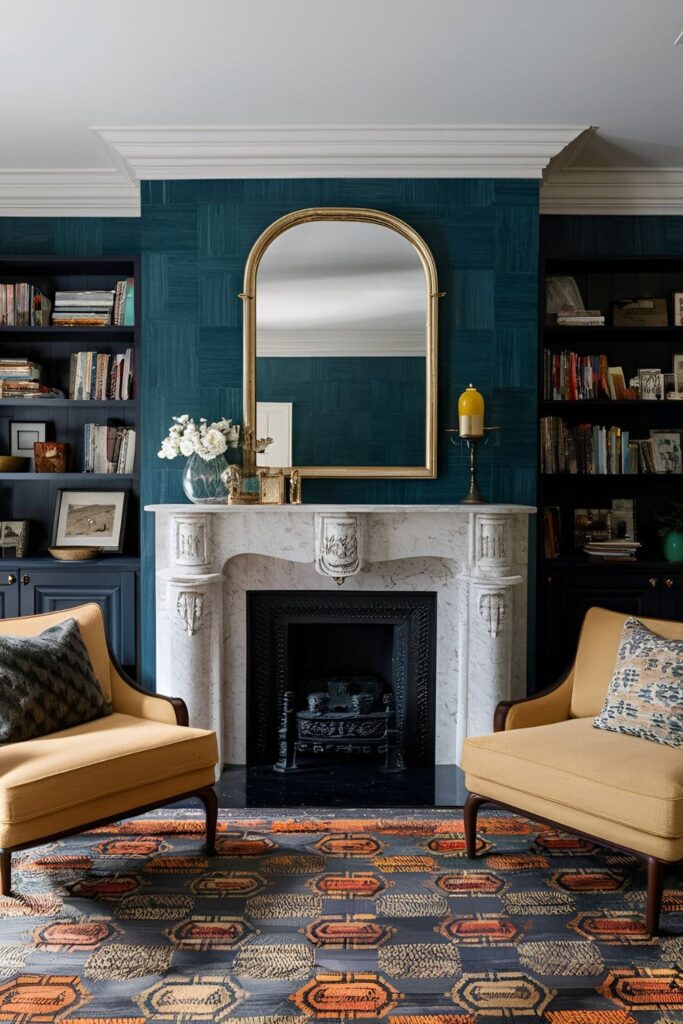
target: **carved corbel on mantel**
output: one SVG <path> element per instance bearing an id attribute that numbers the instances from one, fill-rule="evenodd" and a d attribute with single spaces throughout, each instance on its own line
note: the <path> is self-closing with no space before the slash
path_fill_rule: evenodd
<path id="1" fill-rule="evenodd" d="M 183 629 L 189 636 L 193 636 L 200 628 L 203 616 L 205 596 L 203 592 L 183 590 L 178 593 L 176 600 L 176 609 L 178 617 Z"/>
<path id="2" fill-rule="evenodd" d="M 340 585 L 345 579 L 360 573 L 362 562 L 362 533 L 361 516 L 354 514 L 339 514 L 315 513 L 315 566 L 318 573 L 333 579 Z"/>

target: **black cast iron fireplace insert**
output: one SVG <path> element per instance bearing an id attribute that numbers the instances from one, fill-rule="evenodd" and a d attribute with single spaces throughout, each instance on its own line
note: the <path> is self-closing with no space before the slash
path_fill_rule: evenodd
<path id="1" fill-rule="evenodd" d="M 342 772 L 345 764 L 366 760 L 368 771 L 394 771 L 434 764 L 434 702 L 436 647 L 436 594 L 408 592 L 254 591 L 247 593 L 248 676 L 247 699 L 247 764 L 286 772 L 318 768 L 323 761 L 335 760 Z"/>

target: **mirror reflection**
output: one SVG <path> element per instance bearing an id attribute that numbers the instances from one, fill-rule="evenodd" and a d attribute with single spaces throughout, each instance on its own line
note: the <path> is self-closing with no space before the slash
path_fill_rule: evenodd
<path id="1" fill-rule="evenodd" d="M 301 222 L 278 235 L 265 250 L 258 267 L 255 308 L 257 435 L 274 437 L 274 443 L 257 463 L 275 466 L 422 467 L 425 463 L 425 428 L 427 413 L 427 322 L 429 298 L 425 270 L 418 251 L 406 237 L 383 225 L 363 221 L 328 221 Z"/>

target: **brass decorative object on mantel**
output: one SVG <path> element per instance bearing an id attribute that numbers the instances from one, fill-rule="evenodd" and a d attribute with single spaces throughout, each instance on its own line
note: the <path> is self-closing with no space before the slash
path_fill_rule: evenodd
<path id="1" fill-rule="evenodd" d="M 259 491 L 248 491 L 244 489 L 244 485 L 247 479 L 244 475 L 243 467 L 235 464 L 230 464 L 224 473 L 223 478 L 227 491 L 227 500 L 228 504 L 236 504 L 240 505 L 255 504 L 259 503 Z"/>
<path id="2" fill-rule="evenodd" d="M 290 474 L 289 479 L 289 503 L 297 505 L 302 503 L 302 481 L 300 473 L 298 469 L 293 469 Z"/>
<path id="3" fill-rule="evenodd" d="M 285 477 L 283 468 L 264 467 L 260 467 L 257 471 L 260 487 L 259 496 L 260 504 L 265 505 L 280 505 L 285 503 Z"/>

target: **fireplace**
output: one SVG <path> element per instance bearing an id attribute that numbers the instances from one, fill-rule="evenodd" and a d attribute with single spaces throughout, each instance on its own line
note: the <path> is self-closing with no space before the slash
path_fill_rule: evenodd
<path id="1" fill-rule="evenodd" d="M 306 769 L 337 780 L 349 768 L 356 773 L 392 773 L 434 764 L 434 702 L 436 655 L 436 593 L 394 592 L 256 591 L 247 593 L 247 765 L 287 773 Z"/>

